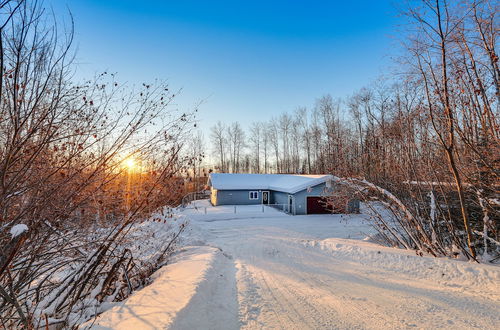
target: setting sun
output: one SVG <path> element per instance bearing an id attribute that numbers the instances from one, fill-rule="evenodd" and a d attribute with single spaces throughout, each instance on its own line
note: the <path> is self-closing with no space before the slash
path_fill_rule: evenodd
<path id="1" fill-rule="evenodd" d="M 139 167 L 135 159 L 131 157 L 127 157 L 129 158 L 124 159 L 122 163 L 123 168 L 130 172 L 133 172 L 138 171 Z"/>

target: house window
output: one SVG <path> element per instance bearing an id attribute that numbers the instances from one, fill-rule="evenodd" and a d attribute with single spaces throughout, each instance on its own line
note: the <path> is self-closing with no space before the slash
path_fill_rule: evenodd
<path id="1" fill-rule="evenodd" d="M 249 194 L 249 198 L 250 200 L 254 200 L 258 199 L 258 191 L 250 191 Z"/>

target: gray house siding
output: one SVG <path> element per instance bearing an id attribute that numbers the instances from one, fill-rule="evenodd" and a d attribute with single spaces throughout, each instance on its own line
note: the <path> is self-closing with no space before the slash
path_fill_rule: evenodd
<path id="1" fill-rule="evenodd" d="M 287 204 L 288 202 L 288 196 L 289 194 L 283 192 L 273 191 L 272 190 L 273 200 L 273 204 Z"/>
<path id="2" fill-rule="evenodd" d="M 289 194 L 287 193 L 276 191 L 271 191 L 271 193 L 272 199 L 271 197 L 272 204 L 276 205 L 275 207 L 281 210 L 286 211 L 289 209 L 287 208 L 288 202 L 288 198 Z"/>
<path id="3" fill-rule="evenodd" d="M 307 197 L 310 196 L 316 196 L 320 197 L 326 195 L 325 191 L 326 185 L 327 184 L 323 183 L 312 187 L 311 188 L 309 193 L 306 188 L 306 190 L 302 190 L 294 194 L 295 203 L 296 203 L 295 207 L 295 211 L 297 215 L 300 215 L 307 214 Z"/>
<path id="4" fill-rule="evenodd" d="M 262 196 L 261 191 L 256 191 L 258 192 L 258 199 L 249 199 L 249 191 L 255 191 L 257 190 L 218 190 L 217 192 L 216 205 L 252 205 L 261 204 L 262 200 Z"/>

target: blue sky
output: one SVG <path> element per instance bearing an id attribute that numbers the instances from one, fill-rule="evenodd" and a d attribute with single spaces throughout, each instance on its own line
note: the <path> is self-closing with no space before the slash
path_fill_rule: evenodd
<path id="1" fill-rule="evenodd" d="M 173 89 L 184 88 L 177 101 L 178 106 L 187 110 L 203 100 L 199 117 L 201 126 L 205 131 L 218 120 L 227 122 L 240 121 L 244 126 L 254 121 L 267 120 L 286 111 L 293 111 L 299 106 L 312 106 L 316 98 L 328 93 L 335 97 L 344 97 L 373 81 L 389 67 L 396 42 L 392 39 L 398 22 L 397 11 L 390 0 L 327 1 L 226 1 L 46 0 L 45 4 L 53 7 L 57 15 L 62 15 L 67 7 L 71 10 L 75 19 L 78 72 L 77 77 L 88 77 L 105 70 L 118 73 L 119 80 L 134 84 L 152 81 L 156 78 L 167 80 Z"/>

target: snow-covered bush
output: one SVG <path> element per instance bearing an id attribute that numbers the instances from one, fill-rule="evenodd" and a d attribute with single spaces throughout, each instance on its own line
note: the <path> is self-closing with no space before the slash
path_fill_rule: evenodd
<path id="1" fill-rule="evenodd" d="M 348 188 L 359 198 L 363 200 L 366 213 L 370 214 L 374 227 L 378 232 L 377 239 L 390 246 L 400 247 L 415 250 L 418 255 L 429 254 L 436 256 L 445 256 L 471 258 L 467 248 L 467 236 L 459 216 L 452 208 L 453 204 L 451 200 L 453 192 L 445 189 L 442 185 L 429 184 L 430 189 L 423 189 L 423 184 L 416 184 L 412 182 L 404 183 L 404 189 L 399 189 L 397 195 L 368 181 L 351 178 L 347 179 L 336 178 L 337 184 Z M 493 227 L 488 215 L 491 206 L 487 206 L 480 198 L 475 202 L 479 204 L 484 213 L 483 222 L 472 222 L 476 226 L 482 225 L 483 232 L 474 231 L 479 237 L 474 243 L 482 255 L 481 261 L 487 262 L 496 259 L 500 253 L 500 243 L 493 238 L 488 236 L 488 231 Z"/>
<path id="2" fill-rule="evenodd" d="M 50 236 L 50 244 L 39 245 L 34 242 L 17 252 L 7 271 L 9 283 L 2 278 L 2 287 L 16 286 L 14 292 L 5 293 L 1 296 L 11 298 L 0 305 L 0 314 L 3 327 L 15 327 L 24 320 L 33 326 L 40 327 L 48 325 L 73 326 L 85 321 L 108 307 L 112 302 L 123 300 L 135 290 L 147 284 L 149 276 L 167 261 L 169 255 L 173 252 L 186 225 L 186 220 L 176 215 L 160 212 L 141 222 L 131 222 L 116 226 L 58 230 L 47 225 L 47 230 L 38 232 L 39 237 Z M 12 237 L 6 248 L 13 247 L 28 239 L 26 231 L 19 235 Z M 43 255 L 34 253 L 33 249 L 43 251 Z"/>

